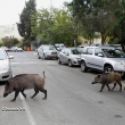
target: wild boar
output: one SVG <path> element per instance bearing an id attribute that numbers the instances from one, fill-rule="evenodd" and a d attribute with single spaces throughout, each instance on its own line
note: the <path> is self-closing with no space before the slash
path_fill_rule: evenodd
<path id="1" fill-rule="evenodd" d="M 43 72 L 43 78 L 38 74 L 22 74 L 16 75 L 16 76 L 11 78 L 8 80 L 6 86 L 5 84 L 5 88 L 3 96 L 5 97 L 9 95 L 10 93 L 15 92 L 15 96 L 14 97 L 11 101 L 15 101 L 20 91 L 25 98 L 26 98 L 26 94 L 23 92 L 27 89 L 34 89 L 35 93 L 30 97 L 33 98 L 39 93 L 40 90 L 43 94 L 44 92 L 44 98 L 42 99 L 46 99 L 47 97 L 47 91 L 48 90 L 44 89 L 45 83 L 45 72 Z"/>
<path id="2" fill-rule="evenodd" d="M 116 86 L 117 83 L 119 86 L 119 91 L 122 91 L 122 82 L 121 84 L 122 78 L 122 74 L 116 72 L 112 72 L 110 73 L 106 73 L 97 75 L 92 83 L 93 84 L 99 83 L 102 84 L 100 91 L 101 93 L 106 85 L 109 91 L 111 90 L 109 86 L 109 84 L 114 84 L 113 88 L 111 89 L 114 90 Z"/>

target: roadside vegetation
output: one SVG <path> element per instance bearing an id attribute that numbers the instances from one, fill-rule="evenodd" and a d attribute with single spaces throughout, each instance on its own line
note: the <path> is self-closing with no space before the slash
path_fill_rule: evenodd
<path id="1" fill-rule="evenodd" d="M 32 45 L 31 44 L 37 47 L 38 46 L 42 43 L 48 43 L 52 44 L 57 43 L 63 43 L 68 46 L 73 46 L 74 42 L 78 44 L 79 44 L 83 41 L 87 43 L 88 44 L 92 44 L 94 38 L 100 38 L 101 40 L 101 44 L 112 43 L 117 43 L 122 45 L 123 50 L 125 50 L 125 0 L 98 0 L 74 0 L 70 3 L 63 3 L 65 4 L 65 8 L 61 9 L 52 8 L 48 10 L 47 9 L 43 9 L 37 10 L 36 8 L 36 4 L 35 0 L 31 0 L 27 1 L 23 10 L 21 14 L 20 15 L 20 20 L 17 24 L 18 29 L 19 33 L 23 39 L 21 43 L 23 45 L 21 46 L 26 46 L 30 47 Z"/>

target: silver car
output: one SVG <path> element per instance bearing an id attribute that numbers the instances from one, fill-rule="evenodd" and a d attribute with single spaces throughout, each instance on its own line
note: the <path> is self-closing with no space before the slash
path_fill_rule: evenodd
<path id="1" fill-rule="evenodd" d="M 50 45 L 42 45 L 37 49 L 37 53 L 39 60 L 40 58 L 45 59 L 50 59 L 57 58 L 57 51 L 54 46 Z"/>
<path id="2" fill-rule="evenodd" d="M 88 68 L 92 68 L 98 70 L 106 72 L 115 71 L 121 72 L 125 72 L 125 53 L 120 50 L 116 49 L 113 47 L 96 47 L 88 46 L 90 47 L 85 47 L 83 50 L 83 54 L 81 56 L 81 62 L 80 60 L 81 70 L 83 71 L 87 71 Z"/>
<path id="3" fill-rule="evenodd" d="M 74 48 L 65 48 L 59 53 L 58 58 L 58 63 L 61 64 L 68 64 L 70 67 L 74 65 L 78 66 L 80 63 L 79 64 L 80 58 L 80 51 L 79 53 L 78 49 Z"/>
<path id="4" fill-rule="evenodd" d="M 8 55 L 6 51 L 2 49 L 0 49 L 0 81 L 5 81 L 12 77 L 12 73 L 10 63 L 10 59 L 14 57 Z"/>

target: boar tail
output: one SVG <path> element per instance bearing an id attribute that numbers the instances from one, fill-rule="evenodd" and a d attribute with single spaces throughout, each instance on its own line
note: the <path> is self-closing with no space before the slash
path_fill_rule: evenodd
<path id="1" fill-rule="evenodd" d="M 121 77 L 124 82 L 125 79 L 125 73 L 122 72 Z"/>
<path id="2" fill-rule="evenodd" d="M 43 71 L 43 78 L 45 79 L 46 78 L 45 71 Z"/>

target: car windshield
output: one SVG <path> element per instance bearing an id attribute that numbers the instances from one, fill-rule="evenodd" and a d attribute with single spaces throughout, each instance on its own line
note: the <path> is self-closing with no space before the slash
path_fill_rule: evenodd
<path id="1" fill-rule="evenodd" d="M 54 46 L 44 46 L 44 48 L 43 46 L 44 50 L 55 50 Z"/>
<path id="2" fill-rule="evenodd" d="M 80 54 L 80 51 L 76 49 L 72 49 L 71 52 L 72 54 L 76 55 Z"/>
<path id="3" fill-rule="evenodd" d="M 53 46 L 49 46 L 49 50 L 55 50 L 55 47 Z"/>
<path id="4" fill-rule="evenodd" d="M 125 53 L 123 51 L 116 49 L 112 50 L 108 49 L 103 49 L 103 50 L 105 54 L 108 58 L 125 58 Z"/>
<path id="5" fill-rule="evenodd" d="M 0 60 L 3 60 L 8 58 L 7 53 L 5 51 L 1 50 L 0 51 Z"/>

